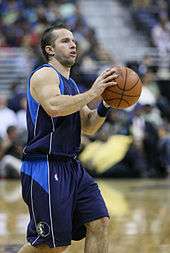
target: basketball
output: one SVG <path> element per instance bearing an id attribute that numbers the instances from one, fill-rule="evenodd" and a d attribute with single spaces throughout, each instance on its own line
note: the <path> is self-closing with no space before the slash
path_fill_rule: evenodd
<path id="1" fill-rule="evenodd" d="M 117 85 L 107 87 L 104 91 L 102 95 L 102 97 L 108 105 L 109 105 L 113 108 L 119 109 L 123 109 L 131 106 L 137 102 L 140 96 L 142 89 L 142 83 L 137 73 L 131 69 L 126 67 L 115 67 L 116 73 L 119 75 L 116 80 L 117 84 Z"/>

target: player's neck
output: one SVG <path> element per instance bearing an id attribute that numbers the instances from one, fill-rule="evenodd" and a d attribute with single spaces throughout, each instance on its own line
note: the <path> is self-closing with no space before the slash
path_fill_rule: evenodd
<path id="1" fill-rule="evenodd" d="M 51 59 L 49 62 L 49 64 L 50 64 L 62 75 L 67 79 L 69 79 L 70 75 L 70 67 L 66 67 L 62 65 L 62 64 L 55 60 Z"/>

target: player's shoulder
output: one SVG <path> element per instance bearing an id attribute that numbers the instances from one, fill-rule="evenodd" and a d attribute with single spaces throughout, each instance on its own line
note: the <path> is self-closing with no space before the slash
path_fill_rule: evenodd
<path id="1" fill-rule="evenodd" d="M 35 77 L 39 78 L 50 77 L 57 77 L 58 75 L 57 73 L 53 68 L 45 66 L 41 66 L 41 67 L 34 70 L 32 74 L 31 78 L 35 78 Z"/>
<path id="2" fill-rule="evenodd" d="M 57 73 L 53 68 L 45 66 L 41 66 L 43 67 L 39 68 L 33 72 L 30 79 L 32 82 L 36 82 L 44 80 L 53 80 L 58 81 L 59 79 L 59 77 Z"/>

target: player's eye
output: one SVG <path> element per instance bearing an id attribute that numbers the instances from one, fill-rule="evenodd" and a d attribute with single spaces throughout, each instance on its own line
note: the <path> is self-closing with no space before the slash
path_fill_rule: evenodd
<path id="1" fill-rule="evenodd" d="M 64 39 L 60 42 L 67 43 L 69 42 L 69 39 L 65 38 L 67 39 Z"/>
<path id="2" fill-rule="evenodd" d="M 77 46 L 77 41 L 75 40 L 73 40 L 73 44 L 74 42 Z"/>

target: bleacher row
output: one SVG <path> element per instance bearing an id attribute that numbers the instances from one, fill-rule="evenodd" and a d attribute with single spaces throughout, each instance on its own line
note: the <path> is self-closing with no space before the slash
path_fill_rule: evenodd
<path id="1" fill-rule="evenodd" d="M 10 91 L 11 87 L 14 82 L 17 82 L 21 89 L 24 89 L 27 77 L 32 68 L 32 63 L 30 62 L 30 58 L 28 50 L 24 48 L 11 48 L 7 47 L 9 48 L 0 48 L 0 87 L 1 93 L 5 93 L 6 95 L 10 95 Z"/>

